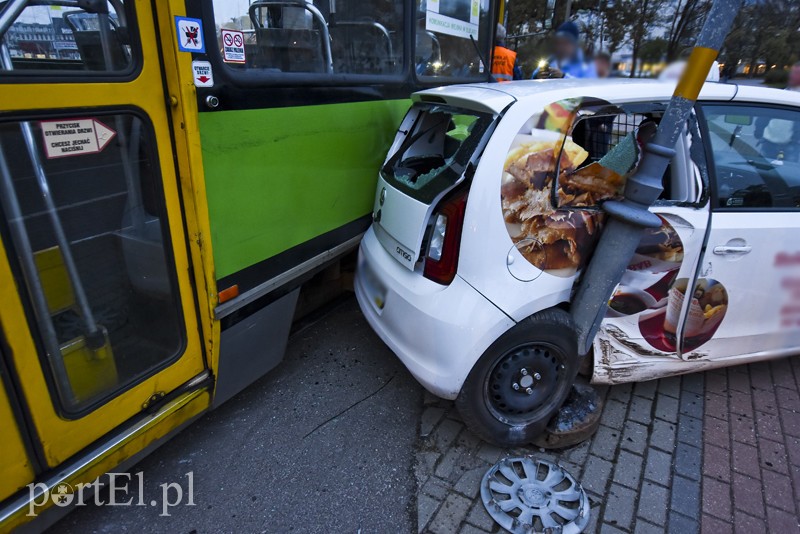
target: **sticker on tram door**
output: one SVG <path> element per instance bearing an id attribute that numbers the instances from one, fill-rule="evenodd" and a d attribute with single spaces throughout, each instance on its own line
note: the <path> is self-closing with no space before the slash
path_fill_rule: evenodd
<path id="1" fill-rule="evenodd" d="M 200 53 L 205 53 L 205 46 L 203 36 L 202 20 L 198 19 L 185 17 L 175 17 L 177 32 L 177 38 L 180 51 Z"/>
<path id="2" fill-rule="evenodd" d="M 223 58 L 226 63 L 245 63 L 245 56 L 244 33 L 236 30 L 222 29 L 221 33 L 223 49 Z"/>
<path id="3" fill-rule="evenodd" d="M 66 119 L 47 121 L 41 121 L 40 125 L 44 139 L 45 155 L 49 159 L 98 153 L 102 151 L 116 135 L 115 131 L 103 123 L 95 119 L 85 118 L 83 119 Z"/>
<path id="4" fill-rule="evenodd" d="M 192 62 L 194 83 L 196 87 L 213 87 L 214 84 L 212 68 L 210 62 L 196 60 Z"/>

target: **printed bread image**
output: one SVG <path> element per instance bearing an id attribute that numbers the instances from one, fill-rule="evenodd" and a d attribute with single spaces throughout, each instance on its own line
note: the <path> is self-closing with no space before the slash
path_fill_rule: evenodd
<path id="1" fill-rule="evenodd" d="M 554 178 L 557 167 L 560 173 L 560 199 L 570 206 L 593 205 L 599 200 L 616 194 L 618 187 L 604 185 L 608 178 L 601 171 L 594 175 L 575 171 L 588 157 L 587 151 L 567 137 L 558 136 L 553 140 L 530 140 L 516 143 L 509 152 L 505 162 L 501 188 L 503 216 L 510 235 L 524 257 L 541 270 L 568 270 L 568 275 L 580 268 L 594 244 L 599 233 L 600 214 L 596 212 L 554 208 Z M 518 136 L 529 140 L 532 136 Z M 556 164 L 560 155 L 560 165 Z"/>
<path id="2" fill-rule="evenodd" d="M 637 255 L 644 256 L 666 262 L 680 263 L 683 259 L 683 245 L 681 240 L 674 228 L 668 223 L 662 219 L 662 226 L 656 229 L 649 229 L 645 231 L 636 252 Z"/>

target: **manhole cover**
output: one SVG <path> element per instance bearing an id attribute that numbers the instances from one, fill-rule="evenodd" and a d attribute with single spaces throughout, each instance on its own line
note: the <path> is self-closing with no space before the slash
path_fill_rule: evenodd
<path id="1" fill-rule="evenodd" d="M 529 458 L 508 458 L 502 460 L 488 470 L 481 483 L 481 497 L 490 516 L 502 527 L 514 534 L 577 534 L 583 531 L 589 521 L 590 503 L 579 483 L 567 472 L 555 463 Z"/>

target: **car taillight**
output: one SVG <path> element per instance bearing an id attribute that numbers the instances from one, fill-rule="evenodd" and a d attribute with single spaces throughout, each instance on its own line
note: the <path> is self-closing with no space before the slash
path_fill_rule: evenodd
<path id="1" fill-rule="evenodd" d="M 445 285 L 450 284 L 454 278 L 456 273 L 467 196 L 466 192 L 460 193 L 444 202 L 435 214 L 424 265 L 423 275 L 430 280 Z"/>

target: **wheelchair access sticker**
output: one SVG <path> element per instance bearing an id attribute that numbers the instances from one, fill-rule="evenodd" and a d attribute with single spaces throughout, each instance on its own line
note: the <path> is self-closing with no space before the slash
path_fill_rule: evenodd
<path id="1" fill-rule="evenodd" d="M 203 38 L 203 34 L 202 21 L 199 19 L 175 16 L 179 50 L 186 52 L 205 53 L 205 46 Z"/>
<path id="2" fill-rule="evenodd" d="M 41 121 L 40 125 L 43 136 L 46 156 L 49 159 L 98 153 L 102 151 L 115 136 L 116 132 L 98 120 L 89 118 L 81 119 L 68 119 L 49 121 Z"/>

